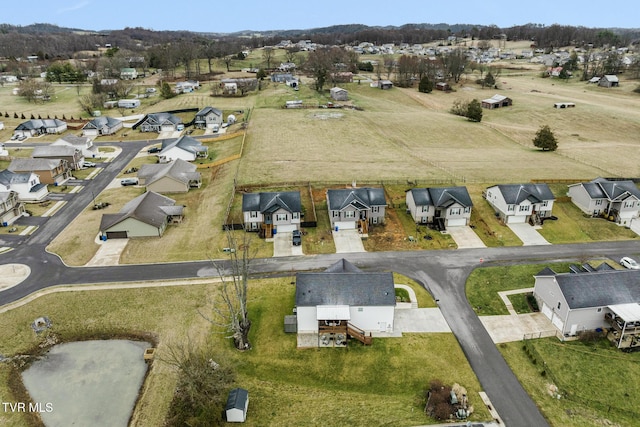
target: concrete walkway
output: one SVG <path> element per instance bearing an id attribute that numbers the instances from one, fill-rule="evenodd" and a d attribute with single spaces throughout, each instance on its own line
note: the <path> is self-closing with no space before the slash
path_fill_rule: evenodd
<path id="1" fill-rule="evenodd" d="M 458 249 L 469 248 L 485 248 L 486 246 L 483 242 L 471 227 L 467 226 L 455 226 L 453 227 L 448 227 L 447 230 L 448 234 L 453 238 L 457 245 Z"/>
<path id="2" fill-rule="evenodd" d="M 549 245 L 550 243 L 543 237 L 537 232 L 536 228 L 528 224 L 507 224 L 508 226 L 517 236 L 523 243 L 524 246 L 541 245 Z"/>

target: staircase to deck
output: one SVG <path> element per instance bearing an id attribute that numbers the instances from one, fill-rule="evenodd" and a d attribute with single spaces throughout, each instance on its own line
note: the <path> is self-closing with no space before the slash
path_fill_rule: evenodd
<path id="1" fill-rule="evenodd" d="M 365 345 L 372 345 L 372 337 L 370 333 L 367 335 L 364 331 L 357 327 L 349 323 L 347 325 L 347 335 L 359 341 Z"/>

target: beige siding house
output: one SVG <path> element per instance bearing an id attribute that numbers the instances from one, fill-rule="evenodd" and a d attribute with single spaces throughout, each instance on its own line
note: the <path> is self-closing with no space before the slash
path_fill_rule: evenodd
<path id="1" fill-rule="evenodd" d="M 187 192 L 192 188 L 199 188 L 201 185 L 201 175 L 197 170 L 197 166 L 180 159 L 178 159 L 168 163 L 152 164 L 146 164 L 142 165 L 138 173 L 139 185 L 146 186 L 147 190 L 159 193 L 183 193 Z"/>

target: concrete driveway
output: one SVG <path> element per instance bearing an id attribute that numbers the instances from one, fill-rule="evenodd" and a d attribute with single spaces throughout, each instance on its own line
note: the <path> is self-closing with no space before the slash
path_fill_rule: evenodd
<path id="1" fill-rule="evenodd" d="M 524 246 L 539 245 L 549 245 L 550 243 L 544 239 L 532 225 L 524 223 L 522 224 L 507 224 L 508 226 L 517 236 L 523 243 Z"/>
<path id="2" fill-rule="evenodd" d="M 274 257 L 280 257 L 296 255 L 304 255 L 302 250 L 302 246 L 293 246 L 292 241 L 292 232 L 280 232 L 275 234 L 273 238 L 274 248 Z"/>
<path id="3" fill-rule="evenodd" d="M 112 266 L 119 265 L 119 260 L 122 252 L 125 248 L 128 242 L 128 239 L 109 239 L 105 241 L 100 240 L 98 235 L 95 240 L 100 246 L 93 258 L 85 266 Z"/>
<path id="4" fill-rule="evenodd" d="M 469 248 L 485 248 L 486 246 L 483 242 L 471 227 L 467 226 L 456 226 L 454 227 L 448 227 L 447 230 L 448 234 L 453 238 L 457 245 L 458 249 Z"/>
<path id="5" fill-rule="evenodd" d="M 402 333 L 450 333 L 451 331 L 439 308 L 418 308 L 400 309 L 396 308 L 394 315 L 394 329 Z"/>
<path id="6" fill-rule="evenodd" d="M 363 245 L 361 237 L 357 230 L 342 229 L 338 231 L 333 230 L 332 233 L 336 249 L 336 253 L 343 253 L 366 252 Z"/>
<path id="7" fill-rule="evenodd" d="M 531 313 L 516 315 L 505 315 L 479 316 L 480 320 L 494 342 L 498 343 L 519 341 L 523 339 L 524 335 L 539 337 L 555 336 L 556 331 L 554 327 L 546 316 L 540 312 L 536 313 Z"/>

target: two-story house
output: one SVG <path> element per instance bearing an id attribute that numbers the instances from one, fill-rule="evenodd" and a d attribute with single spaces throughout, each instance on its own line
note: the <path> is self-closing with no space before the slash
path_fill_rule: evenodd
<path id="1" fill-rule="evenodd" d="M 32 157 L 35 159 L 61 159 L 66 161 L 71 170 L 77 170 L 82 168 L 84 157 L 79 149 L 71 145 L 56 145 L 52 144 L 45 146 L 39 146 L 35 147 L 32 153 Z"/>
<path id="2" fill-rule="evenodd" d="M 470 225 L 469 224 L 473 204 L 466 187 L 460 186 L 455 187 L 433 188 L 420 188 L 412 189 L 406 192 L 406 199 L 407 207 L 412 217 L 417 224 L 428 224 L 441 223 L 445 227 Z"/>
<path id="3" fill-rule="evenodd" d="M 505 224 L 526 223 L 540 224 L 541 219 L 551 216 L 553 204 L 555 199 L 547 184 L 506 184 L 504 185 L 497 185 L 487 188 L 484 195 L 486 199 L 494 209 L 496 213 Z"/>
<path id="4" fill-rule="evenodd" d="M 383 188 L 347 188 L 345 189 L 328 189 L 326 196 L 330 220 L 332 228 L 343 229 L 358 229 L 361 233 L 367 234 L 369 225 L 379 224 L 383 224 L 385 219 L 385 212 L 387 203 Z"/>
<path id="5" fill-rule="evenodd" d="M 10 225 L 23 215 L 25 211 L 24 205 L 19 200 L 17 192 L 13 191 L 0 191 L 0 225 L 5 226 Z"/>
<path id="6" fill-rule="evenodd" d="M 621 225 L 629 226 L 632 219 L 640 217 L 640 191 L 636 185 L 631 181 L 611 181 L 604 178 L 598 178 L 591 181 L 570 185 L 568 190 L 568 194 L 571 198 L 572 202 L 584 212 L 590 215 L 597 216 L 604 216 L 612 220 Z"/>
<path id="7" fill-rule="evenodd" d="M 41 183 L 46 184 L 61 185 L 69 179 L 71 175 L 69 167 L 66 161 L 62 159 L 51 159 L 19 158 L 15 158 L 9 165 L 8 170 L 18 173 L 35 173 L 39 178 Z"/>
<path id="8" fill-rule="evenodd" d="M 223 121 L 223 113 L 221 110 L 208 106 L 197 112 L 195 118 L 194 122 L 194 126 L 199 129 L 211 129 L 215 127 L 215 125 L 221 126 Z"/>
<path id="9" fill-rule="evenodd" d="M 26 202 L 34 202 L 43 200 L 48 194 L 48 190 L 46 185 L 41 183 L 38 175 L 32 172 L 17 173 L 9 170 L 2 170 L 0 173 L 0 191 L 7 192 L 11 191 L 16 192 L 19 200 Z"/>
<path id="10" fill-rule="evenodd" d="M 299 229 L 301 221 L 301 200 L 299 191 L 291 191 L 287 192 L 275 192 L 247 193 L 243 194 L 242 208 L 245 231 L 259 231 L 262 237 L 270 238 L 275 232 L 290 232 Z"/>

